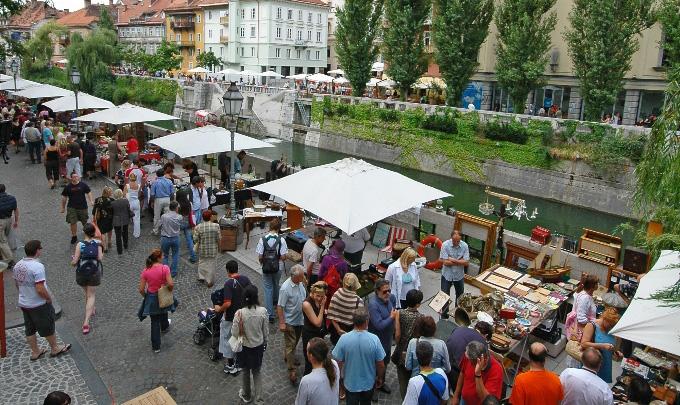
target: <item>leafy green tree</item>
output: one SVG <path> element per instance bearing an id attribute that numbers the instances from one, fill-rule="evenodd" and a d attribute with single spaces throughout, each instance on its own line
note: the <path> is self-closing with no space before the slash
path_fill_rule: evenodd
<path id="1" fill-rule="evenodd" d="M 87 92 L 91 92 L 98 81 L 103 80 L 112 80 L 112 75 L 109 67 L 120 62 L 119 55 L 116 45 L 116 32 L 106 29 L 95 29 L 92 34 L 84 38 L 77 32 L 72 34 L 71 39 L 71 45 L 67 48 L 66 53 L 69 63 L 68 69 L 70 70 L 72 66 L 76 66 L 81 73 L 80 90 Z"/>
<path id="2" fill-rule="evenodd" d="M 555 12 L 548 13 L 558 0 L 504 0 L 497 5 L 494 19 L 498 32 L 498 37 L 496 72 L 499 83 L 503 89 L 507 90 L 516 113 L 522 113 L 529 93 L 543 84 L 545 67 L 548 61 L 548 52 L 551 46 L 551 33 L 554 29 L 558 17 Z"/>
<path id="3" fill-rule="evenodd" d="M 478 64 L 477 60 L 480 47 L 487 37 L 489 26 L 493 16 L 494 0 L 434 0 L 433 40 L 436 47 L 435 59 L 438 64 L 442 77 L 447 85 L 447 104 L 454 107 L 459 105 L 462 93 L 468 84 L 471 77 L 477 68 Z"/>
<path id="4" fill-rule="evenodd" d="M 167 42 L 164 39 L 154 55 L 151 56 L 148 61 L 147 70 L 152 71 L 169 71 L 178 69 L 181 67 L 182 57 L 179 49 L 176 44 Z"/>
<path id="5" fill-rule="evenodd" d="M 386 26 L 384 30 L 383 51 L 387 65 L 386 73 L 398 83 L 402 100 L 407 99 L 410 88 L 427 69 L 428 63 L 427 56 L 424 51 L 423 31 L 425 22 L 431 10 L 431 0 L 385 0 L 384 9 L 385 7 Z"/>
<path id="6" fill-rule="evenodd" d="M 215 66 L 219 66 L 224 65 L 224 61 L 220 58 L 215 55 L 212 51 L 204 52 L 197 56 L 196 61 L 197 64 L 210 70 Z"/>
<path id="7" fill-rule="evenodd" d="M 121 50 L 121 60 L 125 62 L 135 68 L 140 69 L 147 69 L 153 56 L 148 54 L 141 50 L 136 49 L 133 47 L 129 47 Z"/>
<path id="8" fill-rule="evenodd" d="M 585 118 L 589 120 L 597 120 L 605 109 L 612 106 L 623 86 L 623 79 L 630 66 L 631 57 L 639 47 L 638 36 L 642 30 L 651 26 L 655 20 L 655 13 L 652 7 L 655 0 L 574 0 L 574 6 L 569 15 L 570 28 L 564 33 L 573 63 L 575 74 L 579 78 L 581 95 L 585 104 Z"/>
<path id="9" fill-rule="evenodd" d="M 8 18 L 20 12 L 23 7 L 28 3 L 24 0 L 0 0 L 0 17 L 4 18 Z"/>
<path id="10" fill-rule="evenodd" d="M 109 12 L 107 7 L 101 4 L 100 9 L 100 16 L 98 24 L 98 27 L 102 29 L 107 29 L 112 31 L 116 31 L 114 24 L 114 22 Z"/>
<path id="11" fill-rule="evenodd" d="M 54 22 L 48 22 L 39 28 L 34 35 L 26 44 L 23 51 L 23 64 L 22 68 L 28 71 L 32 71 L 46 69 L 54 53 L 53 38 L 67 34 L 67 28 Z"/>
<path id="12" fill-rule="evenodd" d="M 658 12 L 658 17 L 663 29 L 664 37 L 661 44 L 664 50 L 664 54 L 670 66 L 674 67 L 680 65 L 680 0 L 663 0 Z"/>
<path id="13" fill-rule="evenodd" d="M 375 40 L 380 31 L 383 4 L 383 0 L 346 0 L 345 5 L 337 11 L 336 49 L 340 63 L 346 74 L 347 79 L 351 82 L 354 96 L 361 96 L 371 75 L 371 66 L 378 54 L 378 49 L 375 44 Z"/>

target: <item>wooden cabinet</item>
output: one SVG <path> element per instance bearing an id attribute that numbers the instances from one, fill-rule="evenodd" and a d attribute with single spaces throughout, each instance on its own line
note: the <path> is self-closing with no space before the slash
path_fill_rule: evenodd
<path id="1" fill-rule="evenodd" d="M 298 207 L 291 204 L 286 204 L 287 222 L 287 227 L 290 231 L 299 229 L 303 227 L 303 217 L 302 210 Z"/>
<path id="2" fill-rule="evenodd" d="M 229 251 L 236 251 L 237 247 L 237 237 L 238 227 L 227 227 L 220 230 L 221 235 L 220 236 L 220 252 Z"/>

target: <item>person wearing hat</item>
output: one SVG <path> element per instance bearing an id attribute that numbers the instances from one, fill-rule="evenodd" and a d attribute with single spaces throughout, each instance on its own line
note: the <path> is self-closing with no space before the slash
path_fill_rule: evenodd
<path id="1" fill-rule="evenodd" d="M 327 317 L 331 322 L 330 332 L 331 336 L 331 341 L 336 344 L 341 335 L 351 330 L 353 326 L 352 319 L 352 315 L 355 310 L 364 306 L 363 300 L 358 296 L 356 292 L 361 286 L 356 275 L 352 273 L 346 273 L 343 279 L 342 286 L 332 295 L 327 313 Z"/>
<path id="2" fill-rule="evenodd" d="M 327 293 L 327 299 L 326 304 L 328 305 L 333 295 L 341 286 L 343 278 L 349 272 L 349 267 L 343 256 L 345 245 L 342 240 L 334 240 L 329 249 L 329 253 L 321 260 L 318 273 L 318 279 L 326 282 L 328 286 Z"/>

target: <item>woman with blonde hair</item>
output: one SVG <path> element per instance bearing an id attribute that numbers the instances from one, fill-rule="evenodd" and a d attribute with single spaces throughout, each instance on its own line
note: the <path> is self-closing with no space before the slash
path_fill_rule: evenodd
<path id="1" fill-rule="evenodd" d="M 92 213 L 93 215 L 95 225 L 98 227 L 101 234 L 101 242 L 104 252 L 108 252 L 112 245 L 113 215 L 113 210 L 111 205 L 114 200 L 112 197 L 113 191 L 111 187 L 107 186 L 103 188 L 102 195 L 95 200 Z"/>
<path id="2" fill-rule="evenodd" d="M 133 238 L 139 238 L 141 233 L 141 227 L 140 223 L 141 213 L 141 208 L 140 199 L 143 198 L 143 192 L 141 191 L 141 187 L 137 181 L 137 176 L 135 173 L 131 173 L 129 177 L 129 183 L 124 187 L 123 193 L 129 201 L 130 207 L 134 215 L 132 219 L 133 223 Z"/>
<path id="3" fill-rule="evenodd" d="M 304 375 L 309 374 L 312 370 L 312 364 L 308 358 L 306 349 L 308 342 L 314 338 L 323 338 L 327 332 L 326 329 L 326 322 L 324 318 L 327 284 L 322 281 L 318 281 L 310 287 L 309 297 L 302 303 L 302 309 L 304 320 L 301 337 L 302 337 L 302 344 L 305 363 Z"/>
<path id="4" fill-rule="evenodd" d="M 407 307 L 406 302 L 406 296 L 411 289 L 420 290 L 420 284 L 419 273 L 415 263 L 417 255 L 415 249 L 408 247 L 401 255 L 399 260 L 391 264 L 388 268 L 385 275 L 385 280 L 389 281 L 392 294 L 396 297 L 397 307 L 399 309 Z"/>
<path id="5" fill-rule="evenodd" d="M 612 383 L 612 361 L 614 357 L 620 358 L 623 356 L 621 352 L 616 350 L 617 339 L 608 333 L 616 324 L 620 318 L 619 313 L 613 308 L 607 307 L 597 320 L 591 321 L 584 326 L 581 342 L 581 349 L 584 350 L 590 346 L 601 351 L 602 357 L 602 364 L 597 374 L 604 381 L 608 383 Z"/>

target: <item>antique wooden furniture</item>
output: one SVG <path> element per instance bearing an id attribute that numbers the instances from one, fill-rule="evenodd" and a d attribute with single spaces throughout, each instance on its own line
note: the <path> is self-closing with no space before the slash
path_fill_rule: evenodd
<path id="1" fill-rule="evenodd" d="M 622 246 L 622 240 L 618 237 L 589 229 L 584 228 L 584 233 L 581 237 L 579 243 L 578 256 L 582 258 L 606 265 L 612 265 L 616 266 L 618 264 Z"/>
<path id="2" fill-rule="evenodd" d="M 463 236 L 467 236 L 471 238 L 483 241 L 483 250 L 479 268 L 480 270 L 488 268 L 491 264 L 491 259 L 494 249 L 494 242 L 496 237 L 497 227 L 497 223 L 492 221 L 463 212 L 459 211 L 456 215 L 454 223 L 454 230 L 458 230 Z"/>

